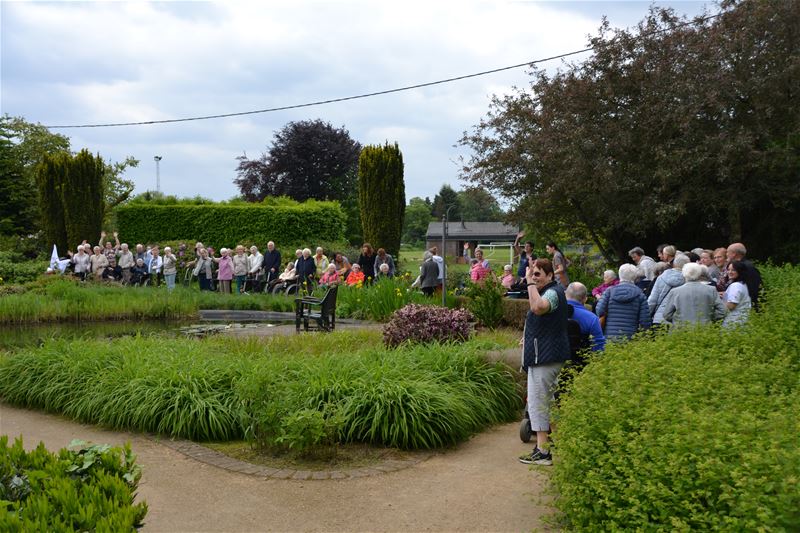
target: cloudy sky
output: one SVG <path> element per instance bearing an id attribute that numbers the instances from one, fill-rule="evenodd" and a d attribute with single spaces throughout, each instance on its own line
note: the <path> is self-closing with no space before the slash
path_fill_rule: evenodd
<path id="1" fill-rule="evenodd" d="M 406 1 L 400 2 L 313 1 L 265 2 L 14 2 L 0 1 L 0 111 L 49 126 L 160 120 L 273 108 L 390 89 L 522 63 L 583 48 L 605 14 L 614 27 L 632 27 L 647 13 L 649 2 Z M 85 147 L 109 160 L 121 160 L 130 154 L 142 162 L 126 175 L 136 183 L 136 193 L 155 189 L 155 155 L 161 156 L 161 190 L 168 194 L 226 199 L 239 193 L 233 183 L 237 155 L 256 157 L 267 149 L 275 132 L 288 122 L 318 118 L 348 129 L 353 138 L 365 145 L 397 141 L 405 157 L 406 196 L 434 196 L 444 182 L 459 189 L 457 160 L 465 151 L 454 146 L 462 134 L 486 115 L 491 95 L 509 92 L 513 86 L 526 86 L 529 80 L 525 67 L 473 79 L 360 100 L 258 115 L 172 124 L 82 129 L 56 129 L 70 137 L 75 150 Z M 702 13 L 704 2 L 660 2 L 690 16 Z M 557 60 L 541 66 L 551 69 L 559 67 Z"/>

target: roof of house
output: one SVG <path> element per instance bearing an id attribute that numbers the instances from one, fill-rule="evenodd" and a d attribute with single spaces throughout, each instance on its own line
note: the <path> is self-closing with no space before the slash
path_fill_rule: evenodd
<path id="1" fill-rule="evenodd" d="M 472 222 L 451 221 L 448 223 L 447 234 L 448 239 L 497 240 L 514 239 L 519 231 L 517 226 L 510 225 L 499 222 Z M 430 222 L 428 228 L 426 236 L 428 239 L 435 238 L 441 238 L 442 234 L 442 222 Z"/>

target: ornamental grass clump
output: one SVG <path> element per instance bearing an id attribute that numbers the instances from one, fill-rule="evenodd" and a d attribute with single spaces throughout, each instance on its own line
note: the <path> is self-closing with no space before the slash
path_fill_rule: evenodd
<path id="1" fill-rule="evenodd" d="M 800 456 L 798 416 L 800 406 L 800 308 L 796 289 L 800 284 L 800 267 L 761 267 L 766 289 L 763 312 L 751 314 L 748 324 L 731 332 L 712 326 L 686 328 L 621 344 L 611 344 L 576 377 L 569 393 L 562 398 L 555 441 L 557 459 L 552 478 L 558 492 L 557 505 L 562 511 L 566 529 L 581 531 L 794 531 L 800 523 Z"/>
<path id="2" fill-rule="evenodd" d="M 493 342 L 476 340 L 463 344 L 409 345 L 390 350 L 384 347 L 377 331 L 337 331 L 325 336 L 325 342 L 317 342 L 304 335 L 278 336 L 267 339 L 210 338 L 201 340 L 137 336 L 108 340 L 49 340 L 38 346 L 0 355 L 0 401 L 60 413 L 89 423 L 199 440 L 227 441 L 245 437 L 261 448 L 285 448 L 301 452 L 340 443 L 356 442 L 410 449 L 439 447 L 457 443 L 492 424 L 516 418 L 521 400 L 512 371 L 501 363 L 488 363 L 483 356 Z"/>
<path id="3" fill-rule="evenodd" d="M 428 305 L 410 304 L 400 309 L 393 314 L 389 322 L 383 329 L 384 344 L 389 347 L 396 347 L 406 342 L 427 344 L 434 342 L 443 343 L 452 342 L 459 343 L 467 341 L 473 332 L 474 316 L 467 309 L 451 309 Z"/>

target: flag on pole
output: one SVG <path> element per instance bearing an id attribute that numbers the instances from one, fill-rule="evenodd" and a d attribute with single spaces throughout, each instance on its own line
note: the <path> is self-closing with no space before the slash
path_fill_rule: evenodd
<path id="1" fill-rule="evenodd" d="M 60 260 L 57 251 L 57 246 L 54 244 L 49 267 L 47 272 L 55 272 L 57 269 L 62 275 L 66 269 L 70 262 L 70 259 Z"/>
<path id="2" fill-rule="evenodd" d="M 49 267 L 53 271 L 58 268 L 59 261 L 59 257 L 57 251 L 57 245 L 54 244 Z"/>

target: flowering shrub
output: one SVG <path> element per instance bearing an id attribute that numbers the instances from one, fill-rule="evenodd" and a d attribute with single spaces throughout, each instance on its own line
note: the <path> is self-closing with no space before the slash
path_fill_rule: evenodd
<path id="1" fill-rule="evenodd" d="M 467 307 L 475 316 L 482 325 L 488 328 L 493 329 L 500 325 L 504 315 L 503 298 L 505 289 L 496 279 L 486 278 L 482 284 L 470 283 L 466 286 L 465 295 L 468 299 Z"/>
<path id="2" fill-rule="evenodd" d="M 467 309 L 451 309 L 427 305 L 409 304 L 395 312 L 383 330 L 384 344 L 390 347 L 395 347 L 407 341 L 416 343 L 445 342 L 463 342 L 469 339 L 472 332 L 472 322 L 476 319 Z"/>

